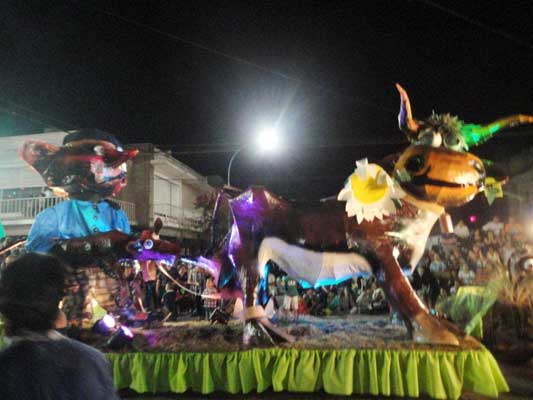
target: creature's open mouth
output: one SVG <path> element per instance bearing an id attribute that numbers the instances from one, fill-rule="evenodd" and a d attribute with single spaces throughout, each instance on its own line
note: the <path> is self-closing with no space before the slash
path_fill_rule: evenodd
<path id="1" fill-rule="evenodd" d="M 482 186 L 482 180 L 481 182 L 465 184 L 466 183 L 459 183 L 443 181 L 435 179 L 429 178 L 426 174 L 412 177 L 411 183 L 416 186 L 420 186 L 429 185 L 442 187 L 459 188 L 463 188 L 467 187 L 474 186 L 480 187 L 480 183 Z"/>

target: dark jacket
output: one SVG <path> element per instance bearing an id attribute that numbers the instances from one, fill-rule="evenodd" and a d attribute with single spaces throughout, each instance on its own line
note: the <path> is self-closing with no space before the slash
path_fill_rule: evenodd
<path id="1" fill-rule="evenodd" d="M 0 375 L 0 399 L 6 400 L 119 400 L 113 384 L 110 366 L 102 353 L 95 349 L 72 339 L 64 338 L 53 340 L 44 338 L 40 340 L 20 340 L 0 352 L 0 364 L 2 373 Z"/>

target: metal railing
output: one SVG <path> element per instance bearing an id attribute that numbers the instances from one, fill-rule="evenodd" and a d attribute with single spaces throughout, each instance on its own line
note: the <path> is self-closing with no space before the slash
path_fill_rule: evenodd
<path id="1" fill-rule="evenodd" d="M 52 207 L 65 200 L 65 198 L 52 196 L 53 197 L 42 197 L 26 198 L 8 199 L 0 200 L 0 218 L 4 224 L 21 220 L 34 220 L 38 213 L 47 208 Z M 136 220 L 135 209 L 135 204 L 130 202 L 114 199 L 112 200 L 118 203 L 126 214 L 131 223 Z"/>
<path id="2" fill-rule="evenodd" d="M 197 231 L 201 230 L 202 214 L 200 210 L 189 208 L 178 207 L 171 204 L 154 204 L 153 209 L 154 218 L 160 217 L 166 226 Z"/>

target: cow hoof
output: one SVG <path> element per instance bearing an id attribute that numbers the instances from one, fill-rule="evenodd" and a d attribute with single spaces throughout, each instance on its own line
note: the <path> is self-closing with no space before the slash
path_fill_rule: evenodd
<path id="1" fill-rule="evenodd" d="M 290 335 L 270 322 L 264 313 L 264 309 L 260 306 L 246 308 L 246 316 L 243 333 L 243 344 L 246 346 L 255 346 L 274 345 L 280 341 L 294 342 L 295 340 L 294 336 Z"/>
<path id="2" fill-rule="evenodd" d="M 245 322 L 243 332 L 243 344 L 247 347 L 252 347 L 270 345 L 274 345 L 275 341 L 270 334 L 262 324 L 257 320 L 252 319 Z"/>
<path id="3" fill-rule="evenodd" d="M 428 314 L 422 313 L 413 318 L 413 326 L 414 330 L 413 335 L 413 340 L 418 343 L 436 344 L 443 345 L 459 346 L 459 339 L 434 317 Z"/>

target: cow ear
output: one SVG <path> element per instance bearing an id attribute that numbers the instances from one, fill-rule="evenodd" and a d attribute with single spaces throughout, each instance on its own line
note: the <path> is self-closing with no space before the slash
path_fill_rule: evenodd
<path id="1" fill-rule="evenodd" d="M 505 167 L 505 166 L 497 162 L 494 162 L 486 159 L 482 159 L 485 169 L 487 177 L 492 177 L 496 181 L 502 184 L 508 183 L 509 175 Z"/>
<path id="2" fill-rule="evenodd" d="M 154 232 L 155 234 L 159 234 L 159 233 L 163 227 L 163 223 L 161 219 L 161 218 L 158 217 L 155 221 L 154 224 Z"/>
<path id="3" fill-rule="evenodd" d="M 26 140 L 23 144 L 19 150 L 19 156 L 27 163 L 34 168 L 40 173 L 42 172 L 40 167 L 42 163 L 47 164 L 46 160 L 52 155 L 56 153 L 59 149 L 59 147 L 42 141 L 34 140 Z"/>
<path id="4" fill-rule="evenodd" d="M 375 162 L 379 165 L 379 166 L 385 170 L 389 176 L 393 176 L 394 168 L 397 162 L 400 157 L 401 153 L 397 153 L 395 154 L 389 155 L 382 159 Z"/>

